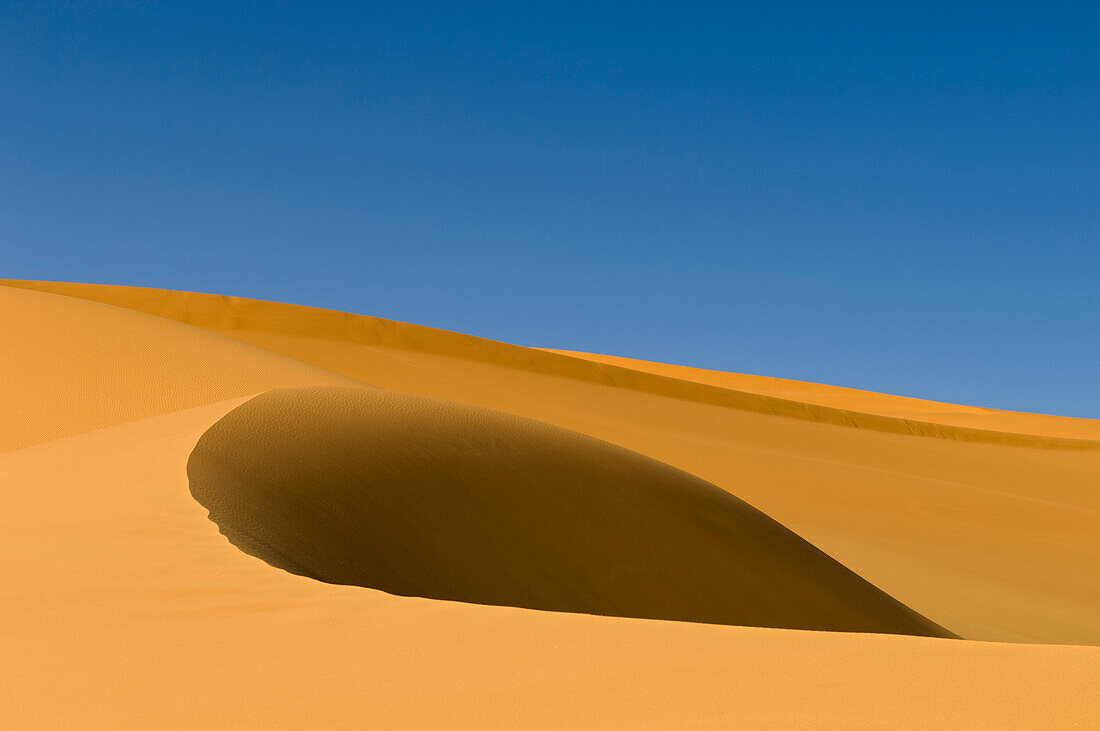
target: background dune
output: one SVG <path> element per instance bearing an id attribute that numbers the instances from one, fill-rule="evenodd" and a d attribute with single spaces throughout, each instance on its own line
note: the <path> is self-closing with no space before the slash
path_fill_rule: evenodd
<path id="1" fill-rule="evenodd" d="M 789 531 L 731 495 L 692 476 L 604 442 L 535 421 L 465 405 L 369 388 L 283 388 L 255 397 L 217 422 L 199 441 L 187 465 L 193 494 L 233 544 L 277 567 L 329 582 L 370 587 L 401 595 L 594 614 L 758 626 L 949 636 L 945 631 L 891 599 Z"/>
<path id="2" fill-rule="evenodd" d="M 310 362 L 325 361 L 338 373 L 350 369 L 357 378 L 376 364 L 367 361 L 349 365 L 346 352 L 326 352 L 317 340 L 439 355 L 553 376 L 753 412 L 883 432 L 992 443 L 1053 448 L 1100 449 L 1100 429 L 1093 420 L 978 409 L 847 389 L 733 374 L 557 350 L 528 348 L 447 331 L 356 314 L 228 296 L 90 284 L 0 280 L 0 284 L 63 294 L 138 310 L 215 331 Z"/>
<path id="3" fill-rule="evenodd" d="M 1062 439 L 1100 441 L 1100 424 L 1099 420 L 1004 411 L 995 409 L 953 404 L 774 377 L 733 373 L 659 363 L 617 356 L 552 349 L 548 351 L 621 367 L 693 382 L 823 406 L 902 419 L 908 422 L 918 422 L 972 428 L 987 432 L 1022 434 L 1055 437 Z"/>

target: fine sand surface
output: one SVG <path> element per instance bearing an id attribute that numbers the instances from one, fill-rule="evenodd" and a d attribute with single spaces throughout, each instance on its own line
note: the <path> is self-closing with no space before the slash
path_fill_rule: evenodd
<path id="1" fill-rule="evenodd" d="M 105 286 L 5 281 L 0 288 L 1 401 L 0 460 L 3 613 L 0 676 L 7 724 L 17 727 L 458 725 L 465 726 L 801 726 L 1088 727 L 1099 717 L 1100 611 L 1100 454 L 1096 422 L 974 409 L 854 391 L 595 356 L 575 357 L 368 317 L 236 298 Z"/>

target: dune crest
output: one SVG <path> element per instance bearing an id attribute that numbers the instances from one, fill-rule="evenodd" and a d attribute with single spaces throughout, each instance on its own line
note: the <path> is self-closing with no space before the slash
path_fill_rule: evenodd
<path id="1" fill-rule="evenodd" d="M 279 568 L 332 583 L 360 585 L 400 595 L 593 614 L 770 627 L 946 636 L 953 635 L 900 604 L 759 511 L 709 483 L 628 450 L 534 420 L 440 400 L 361 388 L 313 387 L 276 390 L 257 396 L 223 417 L 199 439 L 187 465 L 193 494 L 233 544 Z"/>
<path id="2" fill-rule="evenodd" d="M 0 286 L 20 287 L 96 301 L 145 312 L 235 337 L 295 358 L 315 350 L 319 340 L 392 348 L 508 368 L 755 413 L 871 431 L 950 440 L 1042 448 L 1100 451 L 1100 432 L 1090 420 L 986 410 L 992 418 L 964 420 L 958 414 L 898 413 L 873 407 L 867 411 L 843 406 L 844 398 L 829 403 L 797 393 L 779 395 L 769 390 L 699 376 L 686 368 L 678 370 L 639 365 L 645 362 L 549 349 L 530 348 L 445 330 L 364 315 L 240 297 L 123 286 L 0 279 Z M 358 379 L 361 375 L 353 370 L 336 369 Z"/>
<path id="3" fill-rule="evenodd" d="M 1093 442 L 1100 448 L 1100 420 L 1011 411 L 949 403 L 817 383 L 765 376 L 726 372 L 643 360 L 612 355 L 555 349 L 544 349 L 550 352 L 680 380 L 713 386 L 727 390 L 742 391 L 824 407 L 836 408 L 853 413 L 895 418 L 907 422 L 971 428 L 990 433 L 1006 433 L 1060 438 L 1084 446 L 1080 442 Z"/>

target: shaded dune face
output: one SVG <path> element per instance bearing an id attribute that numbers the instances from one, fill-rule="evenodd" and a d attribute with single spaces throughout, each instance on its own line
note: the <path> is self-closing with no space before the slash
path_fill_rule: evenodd
<path id="1" fill-rule="evenodd" d="M 325 582 L 369 587 L 400 595 L 591 614 L 771 627 L 947 636 L 952 634 L 896 601 L 757 510 L 707 482 L 646 457 L 587 436 L 528 419 L 451 402 L 357 387 L 304 387 L 269 391 L 241 405 L 209 429 L 198 442 L 187 465 L 191 491 L 232 544 L 276 567 Z"/>

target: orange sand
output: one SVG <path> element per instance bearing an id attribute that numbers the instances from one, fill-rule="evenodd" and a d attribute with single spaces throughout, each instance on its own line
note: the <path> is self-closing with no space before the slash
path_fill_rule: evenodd
<path id="1" fill-rule="evenodd" d="M 1097 422 L 956 407 L 876 394 L 595 356 L 574 357 L 367 317 L 233 298 L 115 287 L 6 281 L 0 291 L 3 422 L 0 426 L 0 483 L 5 491 L 0 682 L 12 726 L 361 726 L 365 725 L 588 726 L 872 725 L 970 727 L 1094 725 L 1099 709 L 1100 637 L 1100 448 Z M 493 435 L 523 434 L 523 428 L 461 429 L 469 404 L 569 429 L 538 427 L 518 443 L 517 455 L 547 450 L 566 471 L 594 465 L 633 486 L 632 474 L 689 474 L 669 488 L 678 506 L 684 486 L 709 483 L 750 505 L 812 544 L 777 564 L 773 537 L 785 530 L 764 518 L 765 537 L 746 541 L 744 529 L 718 526 L 714 535 L 737 546 L 745 566 L 793 578 L 807 565 L 830 565 L 814 545 L 890 597 L 966 640 L 748 627 L 545 611 L 399 596 L 360 586 L 337 586 L 283 571 L 229 543 L 189 491 L 187 464 L 204 432 L 238 435 L 223 447 L 234 460 L 252 443 L 218 420 L 257 394 L 286 386 L 363 391 L 355 398 L 369 406 L 389 391 L 444 400 L 445 431 L 416 430 L 419 446 L 385 440 L 403 423 L 400 408 L 379 422 L 377 408 L 356 411 L 375 428 L 377 459 L 351 464 L 365 484 L 407 479 L 386 464 L 431 453 L 443 472 L 421 475 L 424 496 L 437 506 L 456 461 L 440 434 L 473 439 L 486 450 L 481 476 L 515 466 Z M 549 545 L 541 569 L 576 590 L 577 572 Z M 680 601 L 716 591 L 679 563 Z M 745 597 L 745 607 L 783 608 L 784 590 Z M 288 545 L 328 540 L 322 524 L 304 524 Z M 534 529 L 507 536 L 506 551 L 531 539 Z M 533 483 L 548 491 L 555 473 L 540 468 Z M 275 421 L 253 406 L 257 435 Z M 854 577 L 827 582 L 827 589 L 864 586 Z M 477 567 L 480 582 L 494 580 L 492 565 Z M 547 504 L 531 502 L 534 527 Z M 802 613 L 816 601 L 808 581 Z M 432 518 L 442 529 L 452 508 Z M 589 537 L 600 521 L 586 513 Z"/>

